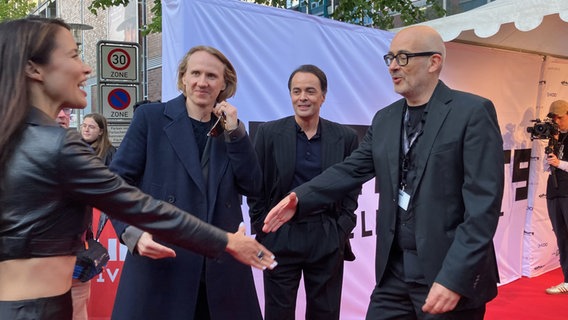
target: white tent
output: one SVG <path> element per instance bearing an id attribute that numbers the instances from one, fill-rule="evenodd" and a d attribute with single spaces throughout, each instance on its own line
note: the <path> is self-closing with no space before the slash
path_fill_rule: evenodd
<path id="1" fill-rule="evenodd" d="M 497 0 L 490 3 L 463 13 L 421 23 L 435 28 L 442 36 L 444 40 L 507 49 L 517 51 L 535 53 L 563 58 L 568 58 L 568 4 L 568 0 Z"/>

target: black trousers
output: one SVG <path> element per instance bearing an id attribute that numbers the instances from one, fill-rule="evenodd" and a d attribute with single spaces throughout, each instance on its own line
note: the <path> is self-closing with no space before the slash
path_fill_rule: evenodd
<path id="1" fill-rule="evenodd" d="M 206 286 L 204 281 L 201 281 L 199 287 L 197 300 L 195 314 L 194 319 L 199 320 L 210 320 L 211 318 L 209 310 L 209 306 L 207 297 Z"/>
<path id="2" fill-rule="evenodd" d="M 394 275 L 391 271 L 387 271 L 384 276 L 381 284 L 375 287 L 371 295 L 371 299 L 369 307 L 367 311 L 366 320 L 396 320 L 400 319 L 411 320 L 432 320 L 436 319 L 475 320 L 483 320 L 485 312 L 485 305 L 479 308 L 447 312 L 447 313 L 435 315 L 424 313 L 421 308 L 424 304 L 430 288 L 426 285 L 415 283 L 408 283 L 403 281 Z"/>
<path id="3" fill-rule="evenodd" d="M 559 251 L 559 255 L 560 263 L 564 278 L 564 282 L 568 282 L 568 198 L 556 198 L 547 200 L 547 209 L 556 238 Z"/>
<path id="4" fill-rule="evenodd" d="M 334 219 L 324 215 L 319 216 L 307 222 L 294 222 L 285 224 L 275 233 L 268 234 L 261 242 L 277 256 L 278 266 L 272 270 L 266 270 L 264 274 L 265 320 L 295 320 L 295 314 L 297 295 L 300 280 L 303 274 L 306 294 L 306 320 L 328 320 L 339 319 L 343 273 L 343 250 L 346 236 L 341 234 Z"/>
<path id="5" fill-rule="evenodd" d="M 73 315 L 73 310 L 71 292 L 69 291 L 62 295 L 52 297 L 14 301 L 0 301 L 0 319 L 21 320 L 71 320 Z"/>

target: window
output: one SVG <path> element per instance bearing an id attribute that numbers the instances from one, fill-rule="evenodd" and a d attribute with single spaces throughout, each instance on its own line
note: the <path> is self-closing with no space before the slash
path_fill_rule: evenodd
<path id="1" fill-rule="evenodd" d="M 57 5 L 55 0 L 49 0 L 47 1 L 43 1 L 45 2 L 39 4 L 38 7 L 35 12 L 32 12 L 32 14 L 48 18 L 53 18 L 57 17 Z"/>

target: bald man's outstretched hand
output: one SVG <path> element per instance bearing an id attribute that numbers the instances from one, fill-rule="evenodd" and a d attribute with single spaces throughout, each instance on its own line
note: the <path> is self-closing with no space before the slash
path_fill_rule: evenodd
<path id="1" fill-rule="evenodd" d="M 275 207 L 270 210 L 264 221 L 264 225 L 262 231 L 266 233 L 273 232 L 277 231 L 283 224 L 287 222 L 295 215 L 298 201 L 296 194 L 292 192 L 278 203 Z"/>

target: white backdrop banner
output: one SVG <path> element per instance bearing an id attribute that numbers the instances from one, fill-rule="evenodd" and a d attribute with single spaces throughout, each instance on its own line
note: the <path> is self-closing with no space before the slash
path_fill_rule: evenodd
<path id="1" fill-rule="evenodd" d="M 529 181 L 529 199 L 526 217 L 525 227 L 523 237 L 524 249 L 522 275 L 530 277 L 537 276 L 558 267 L 559 263 L 558 249 L 550 220 L 548 216 L 546 200 L 546 190 L 549 173 L 544 171 L 544 165 L 545 149 L 548 145 L 548 140 L 538 140 L 533 140 L 531 158 L 531 169 Z"/>
<path id="2" fill-rule="evenodd" d="M 388 72 L 382 57 L 387 53 L 392 33 L 343 23 L 288 10 L 229 0 L 163 0 L 163 47 L 162 102 L 179 95 L 176 83 L 176 72 L 179 61 L 190 48 L 197 45 L 207 45 L 215 47 L 225 54 L 235 67 L 238 75 L 238 89 L 235 97 L 230 100 L 238 109 L 240 118 L 249 122 L 272 120 L 293 114 L 287 85 L 289 74 L 301 64 L 314 64 L 321 68 L 328 76 L 328 91 L 322 111 L 322 117 L 341 119 L 343 123 L 368 125 L 376 110 L 399 98 L 393 91 Z"/>
<path id="3" fill-rule="evenodd" d="M 382 57 L 386 53 L 393 34 L 384 31 L 342 23 L 293 11 L 228 0 L 163 0 L 163 61 L 162 100 L 166 101 L 178 95 L 176 80 L 177 65 L 185 53 L 194 45 L 208 45 L 220 49 L 235 66 L 238 76 L 238 88 L 236 96 L 229 101 L 238 108 L 240 119 L 245 121 L 252 135 L 258 123 L 279 118 L 293 114 L 287 86 L 289 74 L 301 64 L 316 64 L 328 75 L 328 93 L 322 109 L 322 117 L 352 126 L 362 135 L 377 110 L 400 98 L 393 90 L 390 78 Z M 542 57 L 533 55 L 453 43 L 448 43 L 448 56 L 441 78 L 451 87 L 485 96 L 495 103 L 504 140 L 504 154 L 506 175 L 502 214 L 495 239 L 502 284 L 521 277 L 523 256 L 523 236 L 527 206 L 531 143 L 526 129 L 535 117 L 542 69 Z M 374 191 L 374 181 L 364 184 L 357 211 L 358 223 L 353 233 L 352 243 L 357 260 L 346 263 L 342 301 L 341 319 L 363 319 L 374 283 L 375 221 L 379 195 Z M 261 273 L 255 270 L 255 279 L 261 307 L 264 303 Z M 296 315 L 300 319 L 304 317 L 305 307 L 304 293 L 300 291 Z M 244 209 L 246 222 L 248 209 L 245 204 Z"/>
<path id="4" fill-rule="evenodd" d="M 559 99 L 568 100 L 568 60 L 550 57 L 548 57 L 545 62 L 543 81 L 544 89 L 542 93 L 542 97 L 538 114 L 538 118 L 544 119 L 548 113 L 549 107 L 552 102 Z"/>
<path id="5" fill-rule="evenodd" d="M 529 204 L 527 212 L 524 236 L 525 249 L 522 275 L 531 277 L 536 276 L 559 267 L 559 254 L 556 240 L 548 214 L 546 203 L 546 189 L 549 172 L 544 170 L 544 163 L 545 149 L 548 144 L 548 140 L 535 140 L 533 144 L 533 151 L 531 159 L 531 175 L 529 193 Z M 550 104 L 554 101 L 560 99 L 568 100 L 568 61 L 556 58 L 548 57 L 543 66 L 543 72 L 539 102 L 537 106 L 537 118 L 544 120 L 548 113 Z"/>

